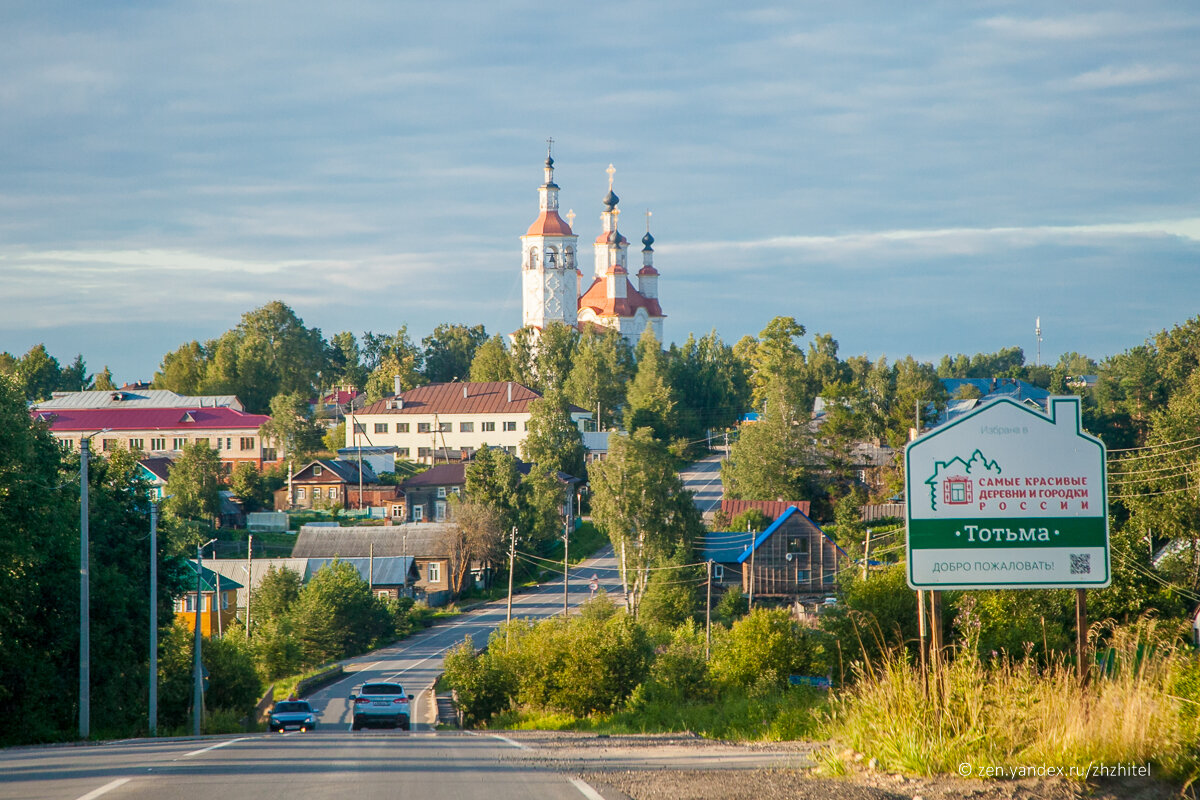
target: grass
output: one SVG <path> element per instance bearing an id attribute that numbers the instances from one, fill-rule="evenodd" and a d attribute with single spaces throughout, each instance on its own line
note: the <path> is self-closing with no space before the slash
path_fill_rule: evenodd
<path id="1" fill-rule="evenodd" d="M 837 742 L 880 761 L 883 767 L 926 775 L 955 772 L 961 763 L 1010 767 L 1047 766 L 1083 772 L 1089 765 L 1152 764 L 1168 776 L 1186 783 L 1196 780 L 1200 763 L 1200 667 L 1195 654 L 1177 646 L 1153 621 L 1144 621 L 1134 629 L 1112 630 L 1106 668 L 1093 670 L 1089 686 L 1081 688 L 1073 666 L 1060 659 L 1045 667 L 1029 657 L 1001 656 L 985 664 L 968 646 L 960 649 L 926 692 L 919 670 L 901 651 L 889 654 L 882 662 L 860 672 L 857 681 L 837 696 L 828 715 L 827 732 Z"/>
<path id="2" fill-rule="evenodd" d="M 570 730 L 604 734 L 691 733 L 708 738 L 735 741 L 783 741 L 809 738 L 819 732 L 827 701 L 823 694 L 800 687 L 766 694 L 759 694 L 737 689 L 728 689 L 714 702 L 695 701 L 643 703 L 608 714 L 598 714 L 581 718 L 559 712 L 522 709 L 504 712 L 489 720 L 488 728 L 518 730 Z"/>

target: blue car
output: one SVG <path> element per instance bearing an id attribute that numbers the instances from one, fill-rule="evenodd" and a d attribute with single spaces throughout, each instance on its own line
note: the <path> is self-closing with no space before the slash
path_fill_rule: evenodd
<path id="1" fill-rule="evenodd" d="M 269 714 L 268 723 L 271 732 L 282 732 L 288 730 L 310 731 L 315 729 L 317 725 L 316 713 L 308 701 L 298 700 L 285 700 L 275 704 Z"/>

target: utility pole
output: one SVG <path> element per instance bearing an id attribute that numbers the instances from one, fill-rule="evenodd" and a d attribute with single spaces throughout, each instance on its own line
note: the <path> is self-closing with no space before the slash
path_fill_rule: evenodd
<path id="1" fill-rule="evenodd" d="M 508 629 L 511 625 L 512 612 L 513 583 L 515 559 L 515 542 L 517 530 L 516 525 L 511 530 L 510 547 L 510 565 L 508 587 L 507 609 L 506 618 L 506 644 L 508 639 L 509 633 Z"/>
<path id="2" fill-rule="evenodd" d="M 217 619 L 218 637 L 223 637 L 223 631 L 222 598 L 220 587 L 220 572 L 214 569 L 215 585 L 214 603 Z M 214 562 L 216 558 L 216 549 L 214 546 Z"/>
<path id="3" fill-rule="evenodd" d="M 202 661 L 201 651 L 202 647 L 201 622 L 202 590 L 202 545 L 197 545 L 197 568 L 196 601 L 194 612 L 194 655 L 193 696 L 193 731 L 196 736 L 201 735 L 202 713 L 203 706 Z"/>
<path id="4" fill-rule="evenodd" d="M 705 651 L 706 663 L 709 661 L 711 649 L 711 607 L 713 566 L 713 562 L 710 558 L 706 564 L 707 577 L 706 586 L 706 649 Z"/>
<path id="5" fill-rule="evenodd" d="M 563 539 L 564 543 L 564 578 L 563 601 L 563 613 L 564 617 L 569 616 L 568 594 L 569 596 L 569 523 L 565 522 Z"/>
<path id="6" fill-rule="evenodd" d="M 90 596 L 89 573 L 89 495 L 88 474 L 90 438 L 85 436 L 80 439 L 80 629 L 79 696 L 79 728 L 80 738 L 86 740 L 90 735 Z"/>
<path id="7" fill-rule="evenodd" d="M 864 547 L 863 574 L 862 572 L 863 581 L 867 579 L 869 569 L 871 538 L 871 529 L 867 528 L 866 532 Z"/>
<path id="8" fill-rule="evenodd" d="M 754 567 L 755 557 L 755 538 L 749 524 L 746 531 L 750 534 L 750 545 L 751 549 L 750 562 L 749 588 L 748 609 L 753 609 L 755 582 L 755 571 Z"/>
<path id="9" fill-rule="evenodd" d="M 246 570 L 247 574 L 246 597 L 246 634 L 247 640 L 249 640 L 251 631 L 251 604 L 252 582 L 252 557 L 253 535 L 248 533 L 248 542 L 247 563 Z"/>
<path id="10" fill-rule="evenodd" d="M 369 542 L 369 554 L 368 577 L 369 588 L 373 594 L 374 591 L 373 570 L 374 560 L 374 556 L 373 552 L 374 548 L 374 542 Z"/>
<path id="11" fill-rule="evenodd" d="M 158 646 L 157 633 L 158 619 L 157 596 L 157 544 L 158 504 L 152 501 L 150 505 L 150 562 L 149 617 L 149 648 L 148 731 L 151 738 L 157 735 L 157 693 Z"/>

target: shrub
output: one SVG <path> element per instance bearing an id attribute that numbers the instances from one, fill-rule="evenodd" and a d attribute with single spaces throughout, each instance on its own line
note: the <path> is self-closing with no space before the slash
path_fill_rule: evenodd
<path id="1" fill-rule="evenodd" d="M 718 601 L 714 609 L 713 615 L 716 620 L 728 627 L 746 615 L 749 610 L 748 600 L 740 586 L 734 586 L 725 591 Z"/>
<path id="2" fill-rule="evenodd" d="M 819 632 L 800 627 L 785 610 L 756 608 L 716 639 L 711 665 L 712 676 L 719 684 L 746 687 L 785 687 L 790 674 L 823 675 L 828 669 L 825 648 L 825 636 Z"/>
<path id="3" fill-rule="evenodd" d="M 444 679 L 456 690 L 456 706 L 463 716 L 463 722 L 466 727 L 473 727 L 507 708 L 514 693 L 514 676 L 486 652 L 477 655 L 472 640 L 468 637 L 447 652 L 444 662 Z"/>

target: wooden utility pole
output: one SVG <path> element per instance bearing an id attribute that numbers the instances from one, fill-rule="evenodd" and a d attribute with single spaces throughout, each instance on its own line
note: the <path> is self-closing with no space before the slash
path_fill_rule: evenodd
<path id="1" fill-rule="evenodd" d="M 927 635 L 927 616 L 924 590 L 917 590 L 917 606 L 919 645 L 920 665 L 922 680 L 926 695 L 928 694 Z"/>
<path id="2" fill-rule="evenodd" d="M 1076 648 L 1077 674 L 1081 686 L 1086 686 L 1088 679 L 1089 671 L 1086 661 L 1087 639 L 1086 606 L 1086 590 L 1079 587 L 1076 591 Z"/>
<path id="3" fill-rule="evenodd" d="M 751 549 L 750 560 L 749 590 L 748 609 L 753 609 L 755 582 L 755 571 L 754 567 L 755 561 L 755 538 L 749 524 L 748 525 L 747 531 L 750 535 L 750 545 Z"/>
<path id="4" fill-rule="evenodd" d="M 569 522 L 565 522 L 563 539 L 564 543 L 564 576 L 563 599 L 563 613 L 564 617 L 569 616 L 569 607 L 568 603 L 569 591 Z"/>
<path id="5" fill-rule="evenodd" d="M 246 565 L 247 576 L 246 593 L 246 632 L 247 640 L 249 640 L 251 631 L 251 601 L 252 579 L 252 559 L 253 535 L 249 533 L 248 538 L 247 567 Z"/>
<path id="6" fill-rule="evenodd" d="M 872 532 L 870 528 L 866 529 L 866 534 L 864 544 L 864 553 L 862 577 L 866 580 L 869 570 L 871 539 Z"/>
<path id="7" fill-rule="evenodd" d="M 711 607 L 713 566 L 713 562 L 710 558 L 706 564 L 707 573 L 706 592 L 706 649 L 705 654 L 707 663 L 709 661 L 711 649 Z"/>
<path id="8" fill-rule="evenodd" d="M 516 525 L 511 530 L 510 547 L 510 565 L 508 587 L 506 622 L 510 625 L 506 625 L 506 643 L 509 635 L 507 627 L 510 627 L 512 616 L 513 578 L 515 559 L 515 539 L 517 531 Z"/>

